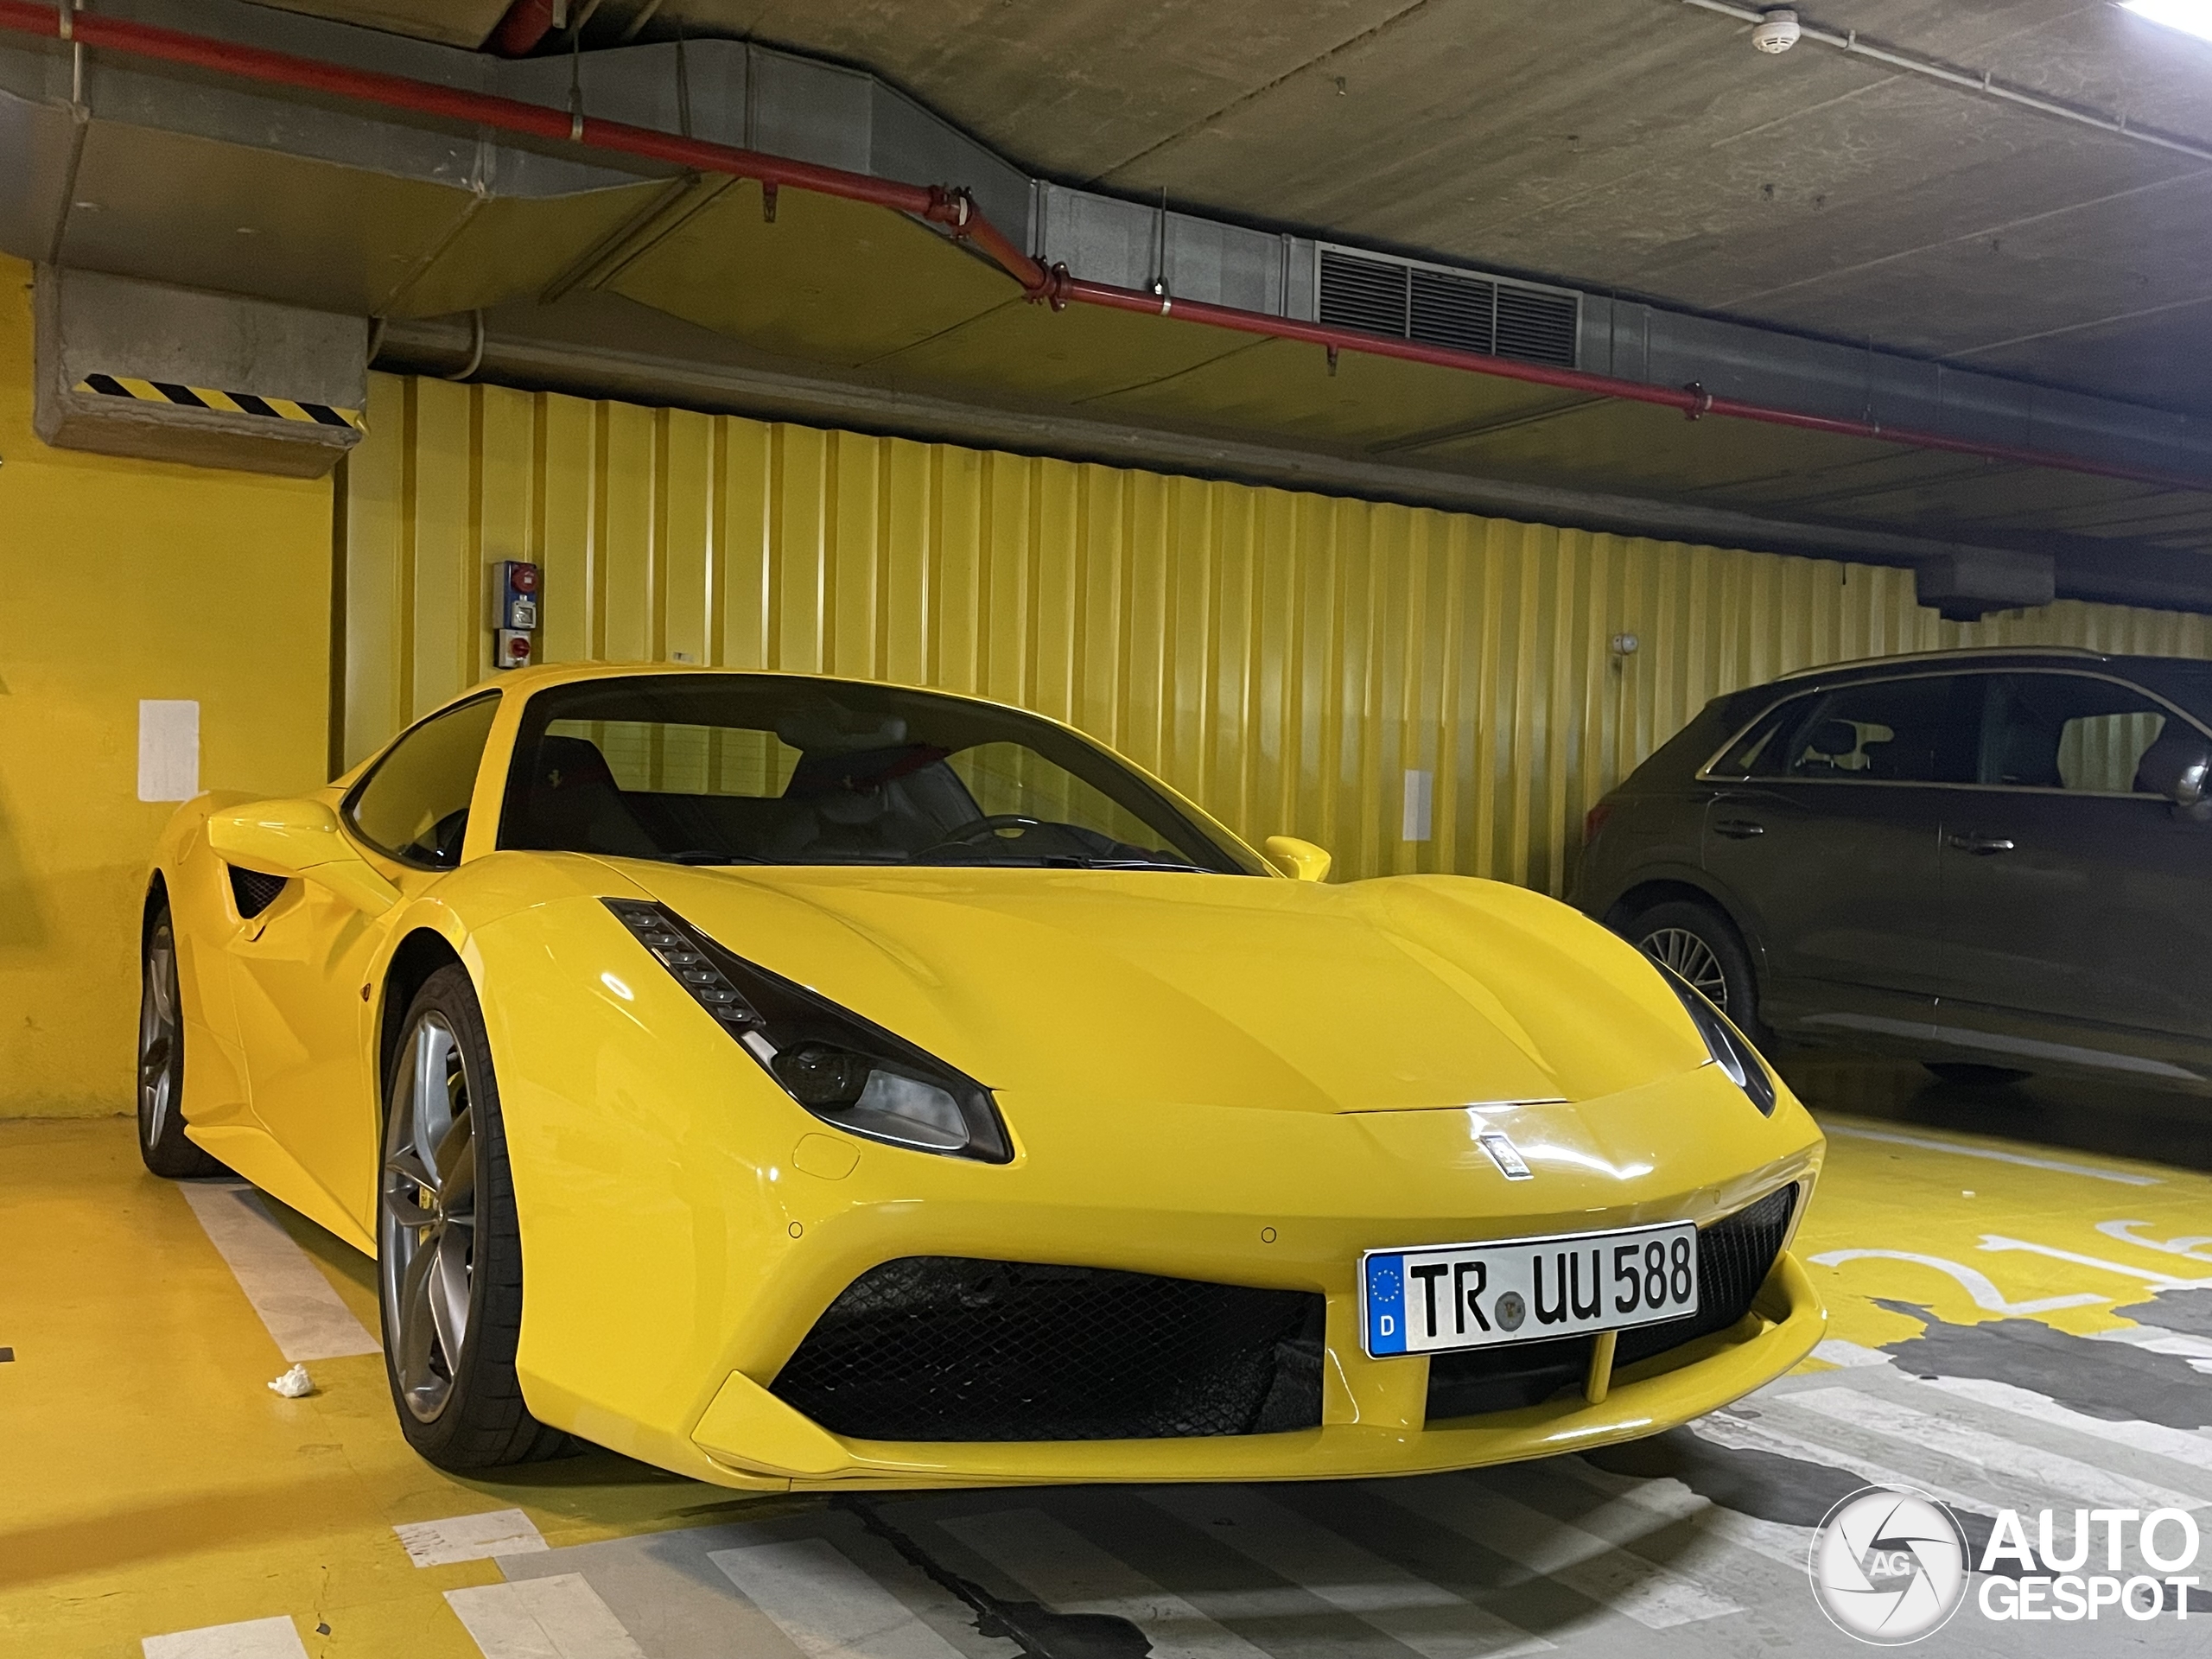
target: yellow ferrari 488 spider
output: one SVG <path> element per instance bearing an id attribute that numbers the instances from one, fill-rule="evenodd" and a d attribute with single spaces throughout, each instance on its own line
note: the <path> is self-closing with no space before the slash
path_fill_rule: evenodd
<path id="1" fill-rule="evenodd" d="M 1510 885 L 1437 875 L 1325 884 L 1326 855 L 1284 838 L 1261 855 L 1166 786 L 1065 725 L 975 698 L 815 676 L 583 667 L 518 671 L 421 720 L 346 779 L 298 800 L 204 797 L 181 810 L 162 841 L 144 906 L 139 1131 L 146 1164 L 171 1177 L 234 1171 L 375 1258 L 397 1420 L 423 1456 L 459 1471 L 550 1454 L 575 1435 L 701 1479 L 741 1487 L 1335 1477 L 1441 1471 L 1645 1435 L 1736 1399 L 1804 1357 L 1825 1317 L 1789 1247 L 1823 1153 L 1817 1128 L 1738 1033 L 1694 991 L 1567 907 Z"/>

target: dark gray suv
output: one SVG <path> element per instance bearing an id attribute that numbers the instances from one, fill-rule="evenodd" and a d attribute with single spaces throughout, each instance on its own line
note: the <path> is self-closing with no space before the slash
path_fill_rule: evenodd
<path id="1" fill-rule="evenodd" d="M 2046 1071 L 2087 1071 L 2188 1086 L 2212 1078 L 2212 662 L 2006 648 L 1899 657 L 1818 669 L 1716 699 L 1588 814 L 1577 902 L 1719 1001 L 1747 1033 L 1899 1049 L 1944 1076 L 1981 1081 Z"/>

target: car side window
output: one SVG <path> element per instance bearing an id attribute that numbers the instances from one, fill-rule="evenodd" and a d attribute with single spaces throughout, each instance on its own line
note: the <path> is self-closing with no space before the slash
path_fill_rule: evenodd
<path id="1" fill-rule="evenodd" d="M 1994 677 L 1983 723 L 1980 762 L 1980 781 L 2002 786 L 2107 794 L 2158 793 L 2142 785 L 2137 774 L 2143 756 L 2164 728 L 2168 711 L 2146 694 L 2131 686 L 2086 675 L 2027 671 Z"/>
<path id="2" fill-rule="evenodd" d="M 425 720 L 402 736 L 348 796 L 344 810 L 348 824 L 370 846 L 403 862 L 432 869 L 450 869 L 459 863 L 473 791 L 499 698 L 496 691 L 465 702 Z"/>
<path id="3" fill-rule="evenodd" d="M 1793 725 L 1777 732 L 1774 770 L 1764 775 L 1834 781 L 1939 783 L 1967 783 L 1974 780 L 1980 677 L 1929 676 L 1848 685 L 1802 702 L 1803 713 Z"/>

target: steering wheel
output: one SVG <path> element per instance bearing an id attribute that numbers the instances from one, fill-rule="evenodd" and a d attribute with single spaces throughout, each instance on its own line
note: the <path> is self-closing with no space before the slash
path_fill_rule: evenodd
<path id="1" fill-rule="evenodd" d="M 1018 829 L 1024 833 L 1045 827 L 1044 821 L 1020 814 L 995 814 L 981 818 L 958 830 L 921 849 L 914 856 L 922 857 L 943 849 L 968 846 L 1006 829 Z"/>

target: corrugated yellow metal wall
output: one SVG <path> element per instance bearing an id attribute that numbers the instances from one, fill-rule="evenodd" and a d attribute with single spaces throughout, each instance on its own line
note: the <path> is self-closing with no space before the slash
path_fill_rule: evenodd
<path id="1" fill-rule="evenodd" d="M 441 382 L 377 377 L 369 436 L 346 463 L 344 760 L 351 765 L 416 715 L 488 674 L 487 563 L 526 557 L 544 567 L 543 659 L 677 660 L 874 677 L 984 694 L 1067 720 L 1151 767 L 1250 837 L 1291 832 L 1329 846 L 1344 878 L 1421 870 L 1487 874 L 1561 892 L 1586 808 L 1714 694 L 1812 663 L 1961 644 L 2040 641 L 2198 657 L 2212 653 L 2206 617 L 2069 603 L 1956 626 L 1914 604 L 1908 571 L 1658 542 L 854 434 Z M 1429 838 L 1408 840 L 1408 772 L 1429 774 Z M 1609 644 L 1624 632 L 1642 645 L 1624 658 Z"/>

